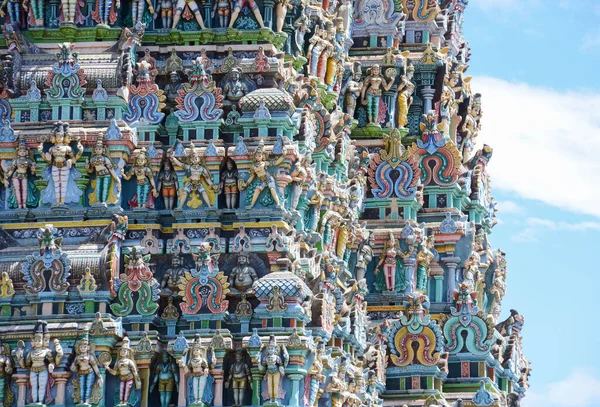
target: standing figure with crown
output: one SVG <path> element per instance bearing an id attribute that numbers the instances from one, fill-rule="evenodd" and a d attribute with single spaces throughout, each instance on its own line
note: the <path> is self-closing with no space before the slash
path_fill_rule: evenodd
<path id="1" fill-rule="evenodd" d="M 121 171 L 121 175 L 125 180 L 129 180 L 134 174 L 137 180 L 136 194 L 129 202 L 130 208 L 135 208 L 140 207 L 145 208 L 154 209 L 154 199 L 159 195 L 155 185 L 154 177 L 154 173 L 152 169 L 149 165 L 149 160 L 145 150 L 143 147 L 138 153 L 134 160 L 134 164 L 127 172 Z"/>
<path id="2" fill-rule="evenodd" d="M 277 184 L 272 174 L 268 171 L 269 167 L 280 165 L 286 157 L 283 155 L 277 160 L 273 162 L 268 161 L 268 155 L 264 150 L 264 143 L 262 138 L 254 153 L 253 162 L 250 168 L 250 178 L 246 181 L 239 179 L 238 181 L 240 190 L 244 190 L 252 185 L 252 183 L 256 178 L 258 181 L 254 187 L 251 201 L 247 208 L 250 209 L 255 205 L 262 191 L 268 187 L 272 199 L 276 205 L 280 205 L 280 202 L 277 191 Z"/>
<path id="3" fill-rule="evenodd" d="M 38 199 L 36 195 L 36 190 L 34 182 L 29 179 L 29 172 L 32 176 L 36 176 L 36 165 L 32 157 L 31 151 L 27 147 L 23 138 L 21 138 L 16 152 L 17 156 L 12 162 L 4 180 L 4 184 L 6 188 L 12 187 L 8 199 L 10 208 L 26 209 L 28 207 L 36 207 Z"/>
<path id="4" fill-rule="evenodd" d="M 184 369 L 184 373 L 191 376 L 192 393 L 190 399 L 190 406 L 203 406 L 213 400 L 212 384 L 214 381 L 213 377 L 209 374 L 209 363 L 206 355 L 207 351 L 206 347 L 202 346 L 200 337 L 197 333 L 189 350 L 190 355 L 185 362 L 185 354 L 178 361 L 178 365 Z"/>
<path id="5" fill-rule="evenodd" d="M 72 137 L 68 123 L 63 123 L 59 121 L 55 125 L 50 141 L 54 145 L 47 150 L 44 149 L 44 140 L 39 144 L 38 150 L 42 158 L 47 162 L 48 166 L 43 173 L 44 179 L 48 182 L 48 186 L 42 191 L 42 202 L 49 204 L 64 205 L 70 203 L 78 203 L 83 193 L 77 185 L 76 181 L 81 175 L 75 165 L 83 153 L 83 147 L 78 137 L 75 140 L 77 144 L 75 149 L 71 147 Z"/>
<path id="6" fill-rule="evenodd" d="M 281 379 L 285 374 L 285 369 L 289 361 L 289 355 L 284 345 L 278 345 L 274 335 L 271 335 L 267 346 L 262 349 L 259 359 L 259 369 L 265 373 L 266 390 L 263 394 L 264 398 L 270 400 L 268 402 L 278 404 L 277 399 L 283 399 L 285 395 L 281 385 Z"/>
<path id="7" fill-rule="evenodd" d="M 31 398 L 33 404 L 44 404 L 49 395 L 47 388 L 49 381 L 49 377 L 53 372 L 56 365 L 60 364 L 63 354 L 63 350 L 58 339 L 54 339 L 54 346 L 56 350 L 52 351 L 49 346 L 49 333 L 46 321 L 38 320 L 35 325 L 31 342 L 31 349 L 25 356 L 25 348 L 23 342 L 19 341 L 17 350 L 15 352 L 15 357 L 21 368 L 30 369 L 29 377 L 31 388 Z"/>
<path id="8" fill-rule="evenodd" d="M 121 182 L 115 171 L 115 166 L 109 155 L 108 150 L 104 143 L 102 134 L 100 134 L 97 142 L 93 150 L 93 154 L 90 160 L 86 160 L 85 167 L 89 174 L 96 173 L 96 179 L 92 181 L 93 191 L 89 196 L 90 204 L 100 203 L 111 204 L 116 204 L 118 200 L 118 195 L 121 188 Z"/>
<path id="9" fill-rule="evenodd" d="M 100 400 L 102 396 L 101 389 L 103 385 L 103 381 L 98 367 L 98 363 L 93 351 L 93 343 L 89 342 L 87 332 L 82 339 L 76 344 L 76 356 L 69 369 L 78 375 L 78 379 L 74 381 L 74 386 L 76 391 L 72 394 L 74 402 L 79 406 L 89 406 L 93 404 L 97 404 Z M 79 391 L 77 393 L 77 386 Z"/>
<path id="10" fill-rule="evenodd" d="M 182 209 L 185 204 L 189 194 L 200 194 L 207 206 L 211 206 L 215 200 L 215 194 L 212 195 L 213 199 L 211 201 L 207 188 L 209 188 L 218 193 L 219 185 L 213 183 L 211 174 L 204 162 L 204 157 L 199 149 L 195 147 L 193 143 L 190 143 L 190 147 L 185 151 L 186 157 L 186 162 L 182 162 L 174 156 L 173 150 L 169 151 L 169 158 L 173 163 L 187 171 L 187 181 L 183 189 L 180 194 L 178 209 Z M 195 198 L 188 203 L 189 207 L 196 208 L 200 205 Z"/>
<path id="11" fill-rule="evenodd" d="M 134 350 L 130 348 L 130 341 L 128 337 L 125 337 L 122 344 L 116 364 L 114 369 L 109 367 L 109 361 L 104 364 L 105 369 L 110 373 L 120 378 L 119 395 L 119 402 L 118 406 L 128 406 L 134 381 L 137 390 L 141 389 L 142 382 L 139 376 L 137 366 L 134 357 Z"/>

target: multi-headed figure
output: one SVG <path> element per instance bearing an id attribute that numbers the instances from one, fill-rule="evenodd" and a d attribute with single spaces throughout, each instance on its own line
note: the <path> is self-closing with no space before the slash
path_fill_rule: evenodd
<path id="1" fill-rule="evenodd" d="M 206 205 L 211 207 L 211 202 L 206 188 L 208 187 L 217 192 L 219 188 L 218 184 L 214 184 L 212 180 L 212 175 L 205 165 L 203 156 L 200 150 L 191 143 L 189 148 L 186 151 L 186 162 L 183 162 L 174 156 L 172 149 L 169 153 L 170 160 L 176 165 L 187 171 L 188 179 L 183 189 L 180 193 L 180 197 L 178 209 L 182 209 L 190 193 L 197 193 L 201 195 Z"/>

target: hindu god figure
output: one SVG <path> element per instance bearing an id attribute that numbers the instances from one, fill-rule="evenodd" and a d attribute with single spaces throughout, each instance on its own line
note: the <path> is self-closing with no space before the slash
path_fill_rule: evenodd
<path id="1" fill-rule="evenodd" d="M 288 10 L 293 10 L 293 6 L 289 0 L 279 0 L 275 2 L 276 29 L 275 32 L 282 32 L 285 20 Z"/>
<path id="2" fill-rule="evenodd" d="M 394 82 L 395 74 L 394 77 L 390 78 L 389 82 L 380 74 L 380 65 L 376 64 L 372 66 L 368 75 L 365 79 L 361 92 L 362 104 L 366 106 L 368 121 L 370 123 L 378 124 L 381 121 L 379 115 L 379 107 L 382 94 L 382 90 L 389 91 Z"/>
<path id="3" fill-rule="evenodd" d="M 282 394 L 280 393 L 281 379 L 285 374 L 285 368 L 289 360 L 287 350 L 284 345 L 277 345 L 276 340 L 274 335 L 271 335 L 267 346 L 263 351 L 264 355 L 261 354 L 259 366 L 260 371 L 265 373 L 266 389 L 266 393 L 267 397 L 271 403 L 276 403 L 278 399 L 282 399 Z"/>
<path id="4" fill-rule="evenodd" d="M 0 343 L 0 406 L 4 406 L 7 400 L 10 406 L 11 402 L 10 400 L 13 396 L 9 384 L 10 377 L 13 373 L 13 364 L 10 355 L 10 350 L 8 344 Z"/>
<path id="5" fill-rule="evenodd" d="M 155 11 L 151 0 L 132 0 L 131 5 L 132 24 L 134 26 L 138 23 L 142 22 L 146 5 L 148 5 L 148 10 L 151 15 L 153 15 Z"/>
<path id="6" fill-rule="evenodd" d="M 73 393 L 73 399 L 76 404 L 88 405 L 95 404 L 91 402 L 92 392 L 95 385 L 100 389 L 103 385 L 103 381 L 98 366 L 97 360 L 91 348 L 91 344 L 86 334 L 83 339 L 78 342 L 76 346 L 76 356 L 69 369 L 78 375 L 76 383 L 79 388 L 79 393 Z"/>
<path id="7" fill-rule="evenodd" d="M 141 389 L 142 382 L 139 376 L 137 366 L 134 357 L 134 350 L 130 348 L 130 341 L 126 336 L 122 342 L 121 348 L 119 351 L 119 356 L 116 362 L 114 369 L 109 367 L 109 361 L 104 364 L 105 369 L 111 374 L 119 377 L 120 381 L 119 392 L 119 402 L 118 406 L 127 406 L 134 383 L 135 383 L 136 389 Z"/>
<path id="8" fill-rule="evenodd" d="M 99 25 L 103 25 L 108 26 L 115 23 L 117 19 L 118 10 L 121 6 L 121 0 L 96 0 L 95 4 L 95 8 L 92 13 L 92 17 Z"/>
<path id="9" fill-rule="evenodd" d="M 248 365 L 244 360 L 244 356 L 241 350 L 238 350 L 235 354 L 235 362 L 231 365 L 225 386 L 225 388 L 232 388 L 234 401 L 233 407 L 241 407 L 244 403 L 244 396 L 245 392 L 252 380 L 250 369 Z"/>
<path id="10" fill-rule="evenodd" d="M 201 29 L 206 29 L 203 20 L 202 16 L 200 12 L 198 3 L 194 0 L 177 0 L 176 7 L 175 15 L 173 21 L 172 29 L 176 29 L 182 14 L 185 8 L 188 7 L 191 12 L 195 17 L 197 22 Z"/>
<path id="11" fill-rule="evenodd" d="M 164 205 L 166 210 L 173 210 L 177 199 L 178 183 L 178 179 L 177 174 L 174 170 L 173 166 L 170 160 L 166 160 L 163 164 L 163 169 L 158 178 L 158 190 L 160 190 Z"/>
<path id="12" fill-rule="evenodd" d="M 434 246 L 435 239 L 434 235 L 429 235 L 421 245 L 420 250 L 416 256 L 417 267 L 416 272 L 416 290 L 422 293 L 426 293 L 427 289 L 427 283 L 429 278 L 430 272 L 430 263 L 435 257 L 431 250 Z"/>
<path id="13" fill-rule="evenodd" d="M 238 255 L 237 264 L 232 270 L 228 279 L 230 286 L 231 293 L 237 293 L 235 292 L 243 293 L 247 292 L 251 289 L 253 284 L 258 278 L 255 270 L 249 264 L 249 254 L 243 252 Z"/>
<path id="14" fill-rule="evenodd" d="M 48 166 L 44 171 L 44 179 L 48 182 L 48 186 L 42 191 L 42 202 L 52 204 L 63 205 L 69 203 L 77 203 L 83 193 L 76 184 L 76 180 L 81 176 L 75 165 L 83 153 L 83 147 L 78 137 L 76 139 L 77 145 L 75 150 L 70 146 L 72 138 L 68 123 L 63 123 L 59 121 L 55 125 L 50 141 L 54 145 L 46 151 L 44 149 L 44 142 L 40 143 L 38 150 L 42 158 L 47 162 Z"/>
<path id="15" fill-rule="evenodd" d="M 9 199 L 9 203 L 11 207 L 15 206 L 20 209 L 26 209 L 28 206 L 33 207 L 37 205 L 37 201 L 35 184 L 29 178 L 29 174 L 36 176 L 36 165 L 31 153 L 22 137 L 17 148 L 17 157 L 13 160 L 4 180 L 4 184 L 6 188 L 12 187 Z"/>
<path id="16" fill-rule="evenodd" d="M 0 17 L 5 17 L 6 13 L 2 10 L 6 7 L 7 9 L 8 15 L 10 19 L 10 23 L 16 23 L 21 24 L 21 8 L 25 5 L 22 5 L 23 1 L 21 0 L 4 0 L 0 6 Z"/>
<path id="17" fill-rule="evenodd" d="M 121 175 L 125 180 L 129 180 L 135 175 L 137 182 L 136 194 L 132 200 L 129 203 L 131 208 L 140 207 L 147 207 L 151 209 L 154 208 L 154 199 L 159 195 L 155 185 L 154 177 L 154 173 L 152 169 L 149 165 L 149 161 L 145 149 L 142 149 L 137 155 L 134 160 L 134 165 L 126 173 L 122 168 Z"/>
<path id="18" fill-rule="evenodd" d="M 161 284 L 161 295 L 168 296 L 179 296 L 179 284 L 186 271 L 188 271 L 183 265 L 183 259 L 180 254 L 174 254 L 171 262 L 171 266 L 165 273 L 162 279 Z"/>
<path id="19" fill-rule="evenodd" d="M 229 157 L 226 162 L 225 167 L 221 174 L 221 188 L 225 196 L 226 209 L 233 209 L 237 208 L 239 195 L 238 180 L 239 178 L 237 168 L 236 170 L 234 161 Z"/>
<path id="20" fill-rule="evenodd" d="M 35 325 L 31 345 L 31 349 L 24 358 L 24 344 L 20 342 L 15 353 L 15 357 L 20 366 L 25 369 L 29 369 L 29 380 L 31 387 L 31 395 L 32 403 L 44 404 L 45 397 L 48 383 L 49 375 L 52 374 L 56 365 L 60 364 L 63 354 L 63 350 L 58 339 L 54 339 L 55 352 L 49 348 L 49 334 L 46 321 L 39 320 Z"/>
<path id="21" fill-rule="evenodd" d="M 250 177 L 245 183 L 243 179 L 238 180 L 239 188 L 242 191 L 249 187 L 255 179 L 259 179 L 255 187 L 251 202 L 247 209 L 249 209 L 253 207 L 258 199 L 261 192 L 268 187 L 272 198 L 276 205 L 280 205 L 280 203 L 277 191 L 277 186 L 274 178 L 268 170 L 270 167 L 279 165 L 285 159 L 285 155 L 283 155 L 277 160 L 273 162 L 269 162 L 267 159 L 267 155 L 264 151 L 264 143 L 262 138 L 254 153 L 253 162 L 249 170 L 250 174 Z"/>
<path id="22" fill-rule="evenodd" d="M 360 95 L 361 91 L 363 85 L 361 80 L 362 78 L 362 68 L 361 63 L 357 61 L 358 62 L 354 62 L 352 75 L 347 85 L 344 97 L 346 112 L 349 115 L 354 118 L 355 109 L 357 104 L 357 100 Z"/>
<path id="23" fill-rule="evenodd" d="M 230 105 L 237 105 L 240 99 L 246 95 L 249 91 L 248 87 L 241 79 L 242 70 L 236 67 L 231 69 L 230 77 L 225 83 L 223 87 L 223 93 L 225 97 L 225 104 Z"/>
<path id="24" fill-rule="evenodd" d="M 173 150 L 169 150 L 169 159 L 176 165 L 186 170 L 187 174 L 188 180 L 185 184 L 183 191 L 180 192 L 180 197 L 178 209 L 182 209 L 185 204 L 189 194 L 196 193 L 201 195 L 206 205 L 210 207 L 212 203 L 206 188 L 211 188 L 213 191 L 218 192 L 219 186 L 212 181 L 212 175 L 204 163 L 204 157 L 200 150 L 195 147 L 193 143 L 190 143 L 190 147 L 186 150 L 187 162 L 180 161 L 174 154 Z"/>
<path id="25" fill-rule="evenodd" d="M 157 3 L 157 7 L 154 14 L 154 19 L 158 18 L 158 13 L 160 12 L 162 24 L 162 29 L 170 29 L 172 25 L 173 17 L 173 0 L 159 0 Z"/>
<path id="26" fill-rule="evenodd" d="M 260 27 L 261 28 L 265 28 L 264 23 L 257 4 L 254 0 L 236 0 L 235 8 L 230 21 L 228 28 L 232 28 L 236 21 L 241 11 L 246 4 L 251 9 Z"/>
<path id="27" fill-rule="evenodd" d="M 395 289 L 398 284 L 404 285 L 406 277 L 404 273 L 404 268 L 403 263 L 399 255 L 395 239 L 392 233 L 390 231 L 389 237 L 384 246 L 384 249 L 381 254 L 379 262 L 375 268 L 374 273 L 376 277 L 374 284 L 376 289 L 380 291 L 384 291 L 395 292 Z M 380 269 L 383 265 L 383 273 L 380 273 Z"/>
<path id="28" fill-rule="evenodd" d="M 303 191 L 303 189 L 308 188 L 307 182 L 309 178 L 309 174 L 312 163 L 312 157 L 310 153 L 307 153 L 295 167 L 290 176 L 292 180 L 291 187 L 291 202 L 290 209 L 296 209 L 298 205 L 300 197 Z"/>
<path id="29" fill-rule="evenodd" d="M 157 385 L 160 398 L 161 407 L 168 407 L 175 389 L 179 383 L 179 378 L 176 365 L 172 357 L 166 352 L 162 352 L 160 362 L 155 366 L 154 379 L 149 390 L 151 393 Z"/>
<path id="30" fill-rule="evenodd" d="M 220 27 L 224 28 L 228 27 L 230 19 L 233 2 L 232 0 L 218 0 L 214 2 L 214 4 L 211 16 L 213 19 L 217 13 L 219 17 Z"/>
<path id="31" fill-rule="evenodd" d="M 323 394 L 323 389 L 319 388 L 325 380 L 325 377 L 323 373 L 325 365 L 325 344 L 321 341 L 317 344 L 316 353 L 313 362 L 308 371 L 309 381 L 308 379 L 305 385 L 305 394 L 309 394 L 308 403 L 308 407 L 316 407 L 318 402 L 319 397 Z M 306 389 L 310 390 L 307 393 Z"/>
<path id="32" fill-rule="evenodd" d="M 93 149 L 93 153 L 90 160 L 86 160 L 85 167 L 89 174 L 96 174 L 95 183 L 95 187 L 93 193 L 89 196 L 91 204 L 98 203 L 116 204 L 118 200 L 118 195 L 121 189 L 121 183 L 120 179 L 115 171 L 115 166 L 104 143 L 102 134 L 100 134 L 97 142 Z"/>
<path id="33" fill-rule="evenodd" d="M 416 87 L 412 81 L 415 69 L 413 65 L 409 64 L 406 69 L 406 73 L 402 77 L 400 85 L 398 87 L 398 97 L 397 101 L 398 109 L 398 127 L 405 127 L 408 123 L 408 112 L 413 100 L 412 96 Z"/>
<path id="34" fill-rule="evenodd" d="M 184 359 L 185 356 L 178 360 L 178 365 L 184 369 L 184 374 L 191 374 L 192 388 L 192 405 L 203 405 L 206 388 L 210 376 L 209 373 L 209 365 L 206 353 L 206 347 L 202 346 L 201 343 L 200 336 L 197 334 L 190 348 L 190 355 L 186 363 Z"/>

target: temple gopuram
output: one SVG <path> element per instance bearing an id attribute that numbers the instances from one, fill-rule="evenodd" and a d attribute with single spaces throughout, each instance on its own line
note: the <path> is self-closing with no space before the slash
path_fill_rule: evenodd
<path id="1" fill-rule="evenodd" d="M 4 0 L 0 5 L 0 266 L 0 403 L 5 407 L 211 407 L 424 407 L 518 406 L 527 391 L 530 366 L 522 351 L 523 316 L 513 309 L 501 315 L 506 288 L 507 263 L 504 251 L 490 247 L 489 236 L 497 221 L 487 166 L 493 149 L 478 142 L 483 97 L 469 86 L 470 49 L 461 32 L 467 0 Z"/>

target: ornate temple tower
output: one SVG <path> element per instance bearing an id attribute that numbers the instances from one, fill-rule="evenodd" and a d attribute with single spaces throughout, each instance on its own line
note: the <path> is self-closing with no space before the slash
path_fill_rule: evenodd
<path id="1" fill-rule="evenodd" d="M 461 33 L 466 0 L 7 0 L 0 5 L 3 37 L 0 42 L 0 404 L 6 406 L 119 407 L 236 407 L 517 406 L 527 390 L 530 366 L 522 351 L 521 331 L 524 319 L 516 310 L 500 321 L 507 274 L 505 253 L 490 246 L 488 237 L 497 221 L 487 166 L 493 148 L 478 143 L 483 97 L 470 87 L 469 48 Z"/>

